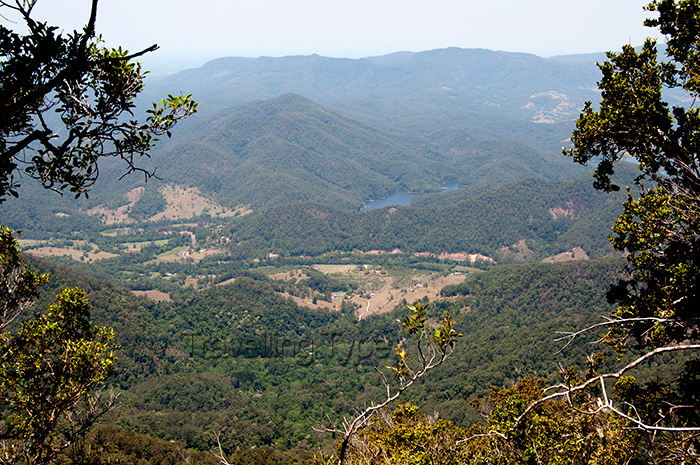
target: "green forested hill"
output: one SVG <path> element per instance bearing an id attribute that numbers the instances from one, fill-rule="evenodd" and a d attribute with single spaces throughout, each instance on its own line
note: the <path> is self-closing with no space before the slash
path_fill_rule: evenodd
<path id="1" fill-rule="evenodd" d="M 318 201 L 344 208 L 357 208 L 370 196 L 388 195 L 395 190 L 413 185 L 416 190 L 437 189 L 449 170 L 445 159 L 424 140 L 377 129 L 341 116 L 299 96 L 289 94 L 272 100 L 256 102 L 220 113 L 180 134 L 180 139 L 185 141 L 155 155 L 153 162 L 162 168 L 158 171 L 163 179 L 177 184 L 190 183 L 228 203 L 242 203 L 256 206 L 302 201 Z"/>
<path id="2" fill-rule="evenodd" d="M 193 92 L 201 104 L 201 114 L 179 126 L 173 140 L 164 142 L 142 166 L 156 170 L 163 184 L 194 186 L 230 208 L 240 204 L 260 206 L 308 202 L 354 211 L 370 198 L 380 198 L 401 189 L 413 192 L 436 191 L 446 181 L 463 185 L 510 182 L 522 178 L 566 179 L 582 170 L 558 155 L 584 99 L 598 99 L 592 89 L 598 74 L 592 63 L 564 63 L 528 55 L 454 48 L 420 53 L 404 53 L 358 60 L 331 59 L 317 56 L 249 59 L 221 59 L 160 81 L 150 81 L 146 92 L 179 89 Z M 55 196 L 32 188 L 22 192 L 19 201 L 2 205 L 0 221 L 30 231 L 35 228 L 48 238 L 58 229 L 96 230 L 95 222 L 79 211 L 99 204 L 114 208 L 126 204 L 125 193 L 143 183 L 137 174 L 117 182 L 123 168 L 106 160 L 100 169 L 102 175 L 88 203 L 57 202 Z"/>
<path id="3" fill-rule="evenodd" d="M 358 210 L 368 199 L 384 197 L 401 189 L 411 192 L 435 192 L 447 181 L 467 185 L 483 183 L 498 184 L 526 178 L 563 179 L 583 170 L 561 156 L 542 153 L 517 140 L 487 138 L 463 129 L 442 129 L 427 136 L 418 136 L 377 127 L 348 118 L 297 95 L 289 94 L 270 100 L 255 102 L 221 112 L 183 127 L 174 140 L 154 152 L 152 158 L 139 161 L 143 167 L 156 171 L 158 178 L 146 186 L 150 192 L 165 184 L 196 188 L 225 206 L 248 205 L 256 209 L 266 206 L 303 202 L 313 202 L 345 210 Z M 0 220 L 17 227 L 32 229 L 30 217 L 39 223 L 62 211 L 75 216 L 82 210 L 99 205 L 115 208 L 126 203 L 126 192 L 144 183 L 137 174 L 120 181 L 120 167 L 114 163 L 106 163 L 101 169 L 103 174 L 89 200 L 78 202 L 62 201 L 50 192 L 43 192 L 27 179 L 19 200 L 4 206 Z"/>
<path id="4" fill-rule="evenodd" d="M 522 143 L 492 140 L 455 130 L 446 130 L 434 135 L 434 140 L 378 128 L 342 116 L 298 95 L 289 94 L 271 100 L 256 102 L 222 112 L 181 132 L 177 143 L 154 155 L 154 164 L 159 167 L 159 176 L 168 182 L 179 184 L 191 183 L 226 203 L 260 206 L 306 201 L 318 202 L 338 208 L 357 209 L 369 198 L 380 198 L 400 189 L 416 192 L 435 191 L 445 182 L 457 182 L 464 185 L 482 182 L 500 183 L 528 177 L 561 178 L 576 172 L 574 165 L 560 158 L 542 154 Z"/>
<path id="5" fill-rule="evenodd" d="M 611 252 L 607 239 L 612 223 L 619 213 L 624 194 L 604 194 L 593 189 L 589 176 L 562 182 L 533 179 L 494 186 L 474 186 L 456 191 L 417 197 L 411 206 L 386 208 L 362 213 L 352 213 L 317 204 L 291 204 L 262 209 L 231 224 L 229 252 L 235 257 L 260 256 L 270 253 L 285 255 L 316 255 L 330 251 L 376 250 L 391 251 L 397 248 L 405 252 L 455 252 L 482 253 L 503 262 L 539 259 L 579 247 L 583 248 L 591 257 L 599 257 Z M 529 250 L 518 251 L 514 245 L 522 241 Z M 633 172 L 631 167 L 625 176 L 631 179 Z"/>
<path id="6" fill-rule="evenodd" d="M 462 424 L 482 420 L 468 405 L 468 400 L 477 397 L 484 399 L 491 386 L 510 387 L 525 376 L 547 377 L 553 383 L 559 381 L 559 366 L 583 365 L 589 353 L 603 351 L 612 363 L 617 358 L 609 347 L 588 344 L 601 336 L 596 333 L 562 351 L 566 342 L 556 341 L 562 331 L 574 331 L 600 321 L 613 311 L 605 296 L 609 285 L 617 281 L 624 259 L 618 258 L 550 264 L 512 265 L 493 268 L 487 272 L 472 275 L 461 286 L 449 286 L 443 289 L 443 295 L 452 298 L 437 303 L 433 310 L 437 316 L 449 310 L 464 336 L 460 341 L 455 358 L 448 364 L 437 369 L 421 388 L 409 395 L 420 405 L 428 405 L 443 416 Z"/>
<path id="7" fill-rule="evenodd" d="M 588 175 L 564 181 L 551 181 L 534 178 L 493 185 L 471 185 L 455 191 L 414 196 L 410 206 L 400 206 L 363 212 L 351 211 L 323 203 L 308 190 L 308 200 L 281 202 L 288 197 L 280 194 L 277 205 L 261 206 L 250 214 L 229 219 L 204 220 L 196 233 L 201 244 L 210 241 L 220 247 L 233 259 L 263 258 L 270 253 L 286 256 L 315 256 L 334 251 L 400 250 L 405 253 L 426 252 L 435 253 L 481 253 L 501 263 L 538 260 L 580 247 L 592 258 L 601 257 L 611 252 L 607 237 L 624 200 L 624 193 L 607 194 L 594 190 L 590 179 Z M 68 207 L 57 211 L 71 214 L 57 216 L 50 208 L 59 202 L 31 203 L 23 207 L 22 199 L 15 204 L 9 204 L 4 221 L 14 228 L 28 227 L 26 237 L 48 238 L 52 234 L 58 237 L 98 237 L 101 244 L 105 239 L 98 234 L 104 227 L 93 217 L 87 215 L 68 202 L 61 202 Z M 163 239 L 162 228 L 153 227 L 149 235 L 145 229 L 143 240 Z M 623 176 L 622 185 L 630 185 L 635 174 L 633 167 L 620 171 Z M 268 196 L 275 191 L 270 185 L 258 189 L 260 196 Z M 226 238 L 226 246 L 219 243 L 222 236 Z"/>

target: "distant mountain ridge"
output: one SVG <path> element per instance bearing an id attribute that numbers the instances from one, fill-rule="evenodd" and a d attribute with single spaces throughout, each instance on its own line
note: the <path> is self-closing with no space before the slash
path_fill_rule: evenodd
<path id="1" fill-rule="evenodd" d="M 149 84 L 149 96 L 180 90 L 193 93 L 206 112 L 242 104 L 253 100 L 274 98 L 286 93 L 296 93 L 323 104 L 347 101 L 378 101 L 414 107 L 434 108 L 438 107 L 483 113 L 496 113 L 522 119 L 546 122 L 570 121 L 576 117 L 585 100 L 596 100 L 598 95 L 595 89 L 599 72 L 592 61 L 565 62 L 562 58 L 548 59 L 528 54 L 490 51 L 482 49 L 447 48 L 423 52 L 403 52 L 377 57 L 357 59 L 330 58 L 317 55 L 301 56 L 246 58 L 222 58 L 211 61 L 199 68 L 184 71 Z"/>

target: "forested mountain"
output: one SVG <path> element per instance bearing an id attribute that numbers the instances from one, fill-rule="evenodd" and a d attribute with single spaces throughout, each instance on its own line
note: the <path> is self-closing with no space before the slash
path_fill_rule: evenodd
<path id="1" fill-rule="evenodd" d="M 272 100 L 255 102 L 219 113 L 205 121 L 201 120 L 178 136 L 181 141 L 154 155 L 153 161 L 162 179 L 179 184 L 190 183 L 214 195 L 223 203 L 259 206 L 304 201 L 314 201 L 341 208 L 357 209 L 369 198 L 383 197 L 399 189 L 415 192 L 437 191 L 444 182 L 456 182 L 463 185 L 478 183 L 500 183 L 529 177 L 560 178 L 575 171 L 573 165 L 559 156 L 543 155 L 522 143 L 486 139 L 462 130 L 444 130 L 434 136 L 435 143 L 426 138 L 375 127 L 342 116 L 298 95 L 288 94 Z"/>
<path id="2" fill-rule="evenodd" d="M 179 137 L 183 142 L 154 155 L 154 163 L 162 168 L 158 171 L 163 179 L 177 184 L 190 183 L 214 195 L 223 202 L 235 204 L 241 203 L 259 206 L 302 201 L 318 201 L 340 207 L 357 209 L 369 196 L 385 196 L 400 188 L 412 188 L 418 190 L 438 189 L 450 171 L 448 160 L 421 138 L 378 129 L 344 117 L 298 95 L 288 94 L 272 100 L 259 101 L 221 112 L 181 133 Z"/>
<path id="3" fill-rule="evenodd" d="M 356 60 L 323 57 L 318 55 L 302 56 L 247 58 L 223 58 L 209 62 L 200 68 L 185 71 L 153 83 L 149 91 L 157 93 L 162 89 L 186 89 L 194 94 L 206 111 L 239 105 L 253 100 L 273 98 L 286 93 L 297 93 L 318 102 L 369 101 L 401 105 L 464 110 L 476 113 L 492 113 L 526 119 L 552 122 L 573 119 L 586 99 L 596 99 L 595 83 L 598 75 L 593 61 L 567 63 L 561 60 L 544 59 L 533 55 L 476 49 L 449 48 L 416 53 L 406 52 Z"/>
<path id="4" fill-rule="evenodd" d="M 141 166 L 156 171 L 158 178 L 145 185 L 149 192 L 167 184 L 195 188 L 224 206 L 248 205 L 253 208 L 302 202 L 313 202 L 345 210 L 357 211 L 368 199 L 384 197 L 398 190 L 413 192 L 437 192 L 446 181 L 465 186 L 477 184 L 498 184 L 526 178 L 563 179 L 584 170 L 558 154 L 537 151 L 519 140 L 493 139 L 472 132 L 467 128 L 443 128 L 426 137 L 375 126 L 346 117 L 298 95 L 289 94 L 270 100 L 253 102 L 200 119 L 182 129 L 175 140 L 154 152 L 151 158 L 139 161 Z M 120 165 L 106 162 L 102 168 L 104 174 L 95 188 L 91 199 L 78 202 L 64 201 L 25 180 L 25 195 L 6 207 L 5 218 L 24 217 L 46 218 L 47 214 L 31 214 L 31 210 L 48 210 L 54 214 L 61 212 L 78 215 L 98 205 L 115 208 L 127 203 L 126 193 L 144 183 L 137 174 L 120 181 Z"/>
<path id="5" fill-rule="evenodd" d="M 268 253 L 287 255 L 315 255 L 329 251 L 380 250 L 388 252 L 399 248 L 404 253 L 428 252 L 438 255 L 443 252 L 480 253 L 502 262 L 532 261 L 580 247 L 592 257 L 600 257 L 612 252 L 607 237 L 612 223 L 619 214 L 625 195 L 621 193 L 605 194 L 593 189 L 588 175 L 562 182 L 532 179 L 493 186 L 475 186 L 456 191 L 415 197 L 411 206 L 400 206 L 361 213 L 348 212 L 318 204 L 290 204 L 273 207 L 248 215 L 231 224 L 228 235 L 232 240 L 229 246 L 230 253 L 235 257 L 262 256 Z M 635 174 L 631 165 L 620 177 L 623 185 L 630 185 Z"/>
<path id="6" fill-rule="evenodd" d="M 361 59 L 344 59 L 310 56 L 243 58 L 221 58 L 196 69 L 187 70 L 166 78 L 150 82 L 142 101 L 149 102 L 164 92 L 182 91 L 193 94 L 200 104 L 200 115 L 192 120 L 204 118 L 217 111 L 255 101 L 272 99 L 288 93 L 297 94 L 357 120 L 432 139 L 433 135 L 444 135 L 445 130 L 466 130 L 471 136 L 493 140 L 522 142 L 540 152 L 556 156 L 571 132 L 573 121 L 586 100 L 598 101 L 596 83 L 599 74 L 593 58 L 567 60 L 563 57 L 545 59 L 533 55 L 474 49 L 449 48 L 416 53 L 408 52 Z"/>

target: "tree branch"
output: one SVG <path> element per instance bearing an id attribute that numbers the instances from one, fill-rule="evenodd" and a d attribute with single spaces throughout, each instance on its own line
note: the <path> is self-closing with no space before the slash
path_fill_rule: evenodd
<path id="1" fill-rule="evenodd" d="M 569 405 L 573 406 L 572 394 L 585 390 L 598 384 L 601 390 L 602 398 L 598 396 L 598 408 L 593 410 L 575 409 L 584 414 L 593 415 L 606 410 L 631 422 L 638 428 L 648 431 L 679 432 L 700 432 L 700 426 L 680 427 L 649 425 L 640 420 L 642 419 L 632 417 L 616 407 L 612 399 L 608 396 L 605 381 L 609 379 L 619 379 L 626 373 L 648 360 L 661 354 L 680 351 L 695 350 L 700 350 L 700 344 L 686 344 L 660 347 L 639 357 L 626 365 L 616 372 L 597 375 L 574 387 L 567 385 L 561 384 L 545 388 L 544 392 L 553 390 L 557 391 L 529 404 L 526 408 L 515 420 L 505 433 L 493 430 L 478 436 L 498 436 L 507 440 L 514 431 L 516 431 L 525 418 L 542 404 L 555 399 L 565 398 Z M 476 435 L 459 441 L 458 444 L 474 439 Z"/>
<path id="2" fill-rule="evenodd" d="M 441 324 L 435 331 L 434 335 L 428 336 L 425 312 L 426 308 L 419 301 L 415 307 L 408 307 L 411 311 L 407 317 L 403 320 L 404 330 L 411 334 L 415 340 L 418 353 L 418 367 L 410 368 L 408 354 L 398 346 L 395 349 L 398 359 L 395 367 L 387 367 L 394 371 L 395 378 L 399 380 L 399 385 L 393 393 L 387 377 L 381 371 L 377 370 L 386 391 L 386 398 L 379 404 L 372 404 L 360 413 L 351 421 L 343 418 L 343 430 L 328 427 L 314 428 L 316 432 L 329 432 L 341 435 L 342 439 L 340 443 L 337 464 L 342 465 L 345 461 L 352 438 L 371 420 L 375 413 L 383 409 L 400 397 L 402 393 L 420 379 L 430 370 L 443 363 L 448 357 L 454 353 L 454 344 L 457 338 L 463 336 L 452 329 L 452 321 L 448 314 L 443 320 Z"/>
<path id="3" fill-rule="evenodd" d="M 555 354 L 562 352 L 565 349 L 573 342 L 575 338 L 594 329 L 601 327 L 627 323 L 650 321 L 661 323 L 666 323 L 677 322 L 679 320 L 654 317 L 626 318 L 609 318 L 607 321 L 595 324 L 574 332 L 556 331 L 555 334 L 562 334 L 561 337 L 554 339 L 555 342 L 563 341 L 568 339 L 567 343 L 559 350 Z"/>

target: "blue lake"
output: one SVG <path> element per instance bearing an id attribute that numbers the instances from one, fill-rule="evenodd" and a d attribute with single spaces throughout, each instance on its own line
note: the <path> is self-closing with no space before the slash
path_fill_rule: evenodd
<path id="1" fill-rule="evenodd" d="M 402 191 L 398 191 L 391 195 L 383 199 L 379 199 L 370 201 L 361 209 L 362 213 L 368 211 L 388 206 L 399 205 L 409 205 L 412 197 L 416 195 L 403 190 Z M 443 192 L 458 190 L 461 187 L 456 183 L 448 183 L 443 186 Z"/>

